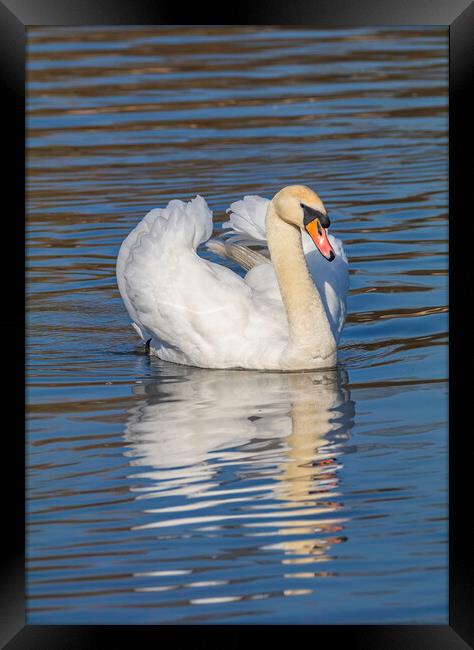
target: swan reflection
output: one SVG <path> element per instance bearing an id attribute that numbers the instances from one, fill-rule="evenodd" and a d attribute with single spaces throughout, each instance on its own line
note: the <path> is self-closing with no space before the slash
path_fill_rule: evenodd
<path id="1" fill-rule="evenodd" d="M 344 540 L 343 527 L 348 515 L 342 509 L 339 481 L 343 455 L 351 450 L 349 444 L 355 406 L 346 387 L 348 374 L 342 369 L 288 374 L 198 369 L 158 364 L 159 373 L 156 378 L 134 387 L 134 394 L 144 397 L 130 412 L 125 431 L 129 464 L 134 467 L 133 478 L 148 479 L 135 489 L 136 499 L 143 499 L 143 509 L 151 519 L 137 528 L 169 529 L 178 526 L 210 534 L 224 534 L 230 530 L 244 537 L 262 538 L 262 549 L 278 549 L 284 553 L 286 564 L 325 561 L 329 547 Z"/>

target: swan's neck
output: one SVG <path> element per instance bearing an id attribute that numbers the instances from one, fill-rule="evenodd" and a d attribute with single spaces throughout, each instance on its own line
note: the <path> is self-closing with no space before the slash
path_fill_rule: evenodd
<path id="1" fill-rule="evenodd" d="M 289 329 L 289 343 L 287 352 L 289 356 L 306 357 L 310 366 L 313 360 L 327 360 L 328 365 L 335 363 L 336 345 L 322 301 L 309 273 L 303 250 L 300 229 L 282 220 L 271 201 L 267 212 L 266 223 L 267 241 L 273 265 L 276 273 L 283 302 L 287 313 Z"/>

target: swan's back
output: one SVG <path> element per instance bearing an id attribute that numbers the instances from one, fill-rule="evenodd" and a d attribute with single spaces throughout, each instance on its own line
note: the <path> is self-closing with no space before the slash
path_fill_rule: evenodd
<path id="1" fill-rule="evenodd" d="M 288 337 L 286 316 L 281 302 L 270 302 L 253 290 L 241 277 L 229 268 L 204 259 L 196 254 L 197 246 L 207 240 L 212 233 L 212 214 L 203 198 L 199 196 L 188 203 L 172 200 L 166 208 L 150 211 L 123 242 L 117 259 L 117 279 L 120 292 L 134 328 L 144 341 L 151 340 L 150 351 L 166 361 L 204 367 L 240 367 L 259 368 L 270 360 L 275 366 Z"/>

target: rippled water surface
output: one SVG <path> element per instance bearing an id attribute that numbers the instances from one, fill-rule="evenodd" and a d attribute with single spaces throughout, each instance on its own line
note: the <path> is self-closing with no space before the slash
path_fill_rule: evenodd
<path id="1" fill-rule="evenodd" d="M 28 576 L 28 618 L 30 623 L 447 623 L 447 31 L 430 29 L 360 29 L 329 31 L 264 28 L 143 28 L 29 29 L 28 96 Z M 146 212 L 173 199 L 205 195 L 219 230 L 229 203 L 250 192 L 270 197 L 282 186 L 299 182 L 315 187 L 333 214 L 332 231 L 344 241 L 351 268 L 351 287 L 338 371 L 283 374 L 186 368 L 146 357 L 130 324 L 115 283 L 115 259 L 122 239 Z"/>

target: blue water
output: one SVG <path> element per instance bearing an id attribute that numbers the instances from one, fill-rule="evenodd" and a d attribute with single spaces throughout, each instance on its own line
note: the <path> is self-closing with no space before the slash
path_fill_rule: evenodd
<path id="1" fill-rule="evenodd" d="M 448 610 L 447 449 L 447 30 L 427 28 L 323 30 L 252 27 L 29 28 L 28 33 L 28 448 L 27 586 L 28 623 L 446 623 Z M 130 325 L 115 283 L 115 261 L 121 241 L 149 209 L 200 193 L 209 201 L 218 233 L 229 203 L 248 193 L 271 197 L 281 186 L 304 182 L 318 192 L 332 213 L 331 231 L 343 240 L 351 269 L 347 322 L 341 342 L 339 368 L 331 372 L 279 373 L 201 370 L 169 364 L 147 357 Z"/>

